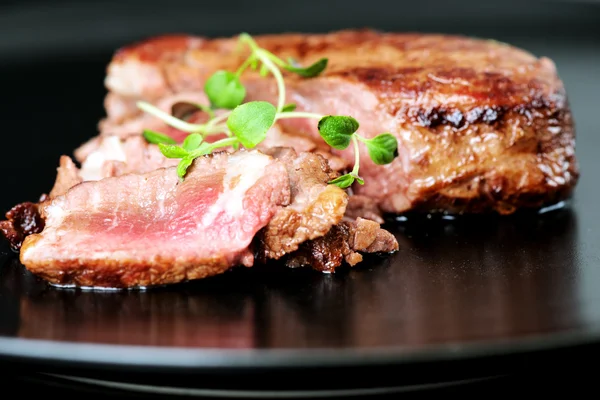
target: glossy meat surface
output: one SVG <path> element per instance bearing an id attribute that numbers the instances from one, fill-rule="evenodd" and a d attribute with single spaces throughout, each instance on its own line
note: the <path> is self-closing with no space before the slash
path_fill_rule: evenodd
<path id="1" fill-rule="evenodd" d="M 384 212 L 398 213 L 413 210 L 453 212 L 489 212 L 510 213 L 525 207 L 535 208 L 554 203 L 570 196 L 578 180 L 579 172 L 575 152 L 575 131 L 565 89 L 551 60 L 499 42 L 457 36 L 390 33 L 359 30 L 317 34 L 279 34 L 254 37 L 259 44 L 284 59 L 292 57 L 305 66 L 325 56 L 329 59 L 328 67 L 320 77 L 306 79 L 286 73 L 287 102 L 297 103 L 297 110 L 328 114 L 352 115 L 361 123 L 359 134 L 368 137 L 391 131 L 399 140 L 399 156 L 391 165 L 375 166 L 362 149 L 361 172 L 367 183 L 353 188 L 355 192 L 374 199 Z M 199 96 L 206 78 L 218 69 L 235 70 L 248 54 L 235 52 L 236 38 L 211 39 L 186 36 L 163 36 L 120 49 L 108 67 L 106 82 L 109 93 L 106 99 L 107 116 L 100 125 L 103 134 L 140 134 L 138 127 L 123 133 L 122 127 L 144 117 L 135 108 L 135 101 L 141 99 L 158 104 L 169 104 L 171 98 L 181 98 L 182 93 Z M 243 77 L 248 90 L 247 100 L 276 100 L 274 81 L 250 72 Z M 317 143 L 320 139 L 314 121 L 289 119 L 280 123 L 282 131 L 308 136 Z M 352 150 L 333 152 L 352 163 Z"/>

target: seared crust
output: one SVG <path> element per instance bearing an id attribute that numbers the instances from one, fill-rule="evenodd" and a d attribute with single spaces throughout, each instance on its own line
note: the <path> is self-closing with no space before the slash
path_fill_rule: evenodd
<path id="1" fill-rule="evenodd" d="M 71 260 L 65 261 L 55 260 L 50 263 L 42 262 L 35 264 L 28 263 L 27 268 L 41 278 L 55 285 L 73 285 L 87 287 L 126 288 L 165 285 L 200 279 L 220 274 L 232 268 L 230 262 L 225 258 L 215 258 L 211 260 L 204 260 L 201 264 L 174 261 L 172 256 L 163 257 L 157 256 L 150 263 L 146 261 L 141 262 L 134 259 L 116 260 L 88 260 L 84 263 L 78 263 Z M 29 247 L 33 247 L 40 238 L 38 235 L 31 235 L 26 238 L 21 250 L 21 262 L 24 262 L 23 257 Z"/>
<path id="2" fill-rule="evenodd" d="M 384 33 L 367 30 L 343 31 L 330 34 L 284 34 L 255 36 L 258 44 L 285 60 L 291 57 L 303 64 L 309 64 L 323 57 L 329 58 L 328 67 L 321 76 L 338 77 L 365 85 L 382 97 L 402 99 L 408 95 L 413 107 L 405 108 L 403 102 L 390 101 L 386 106 L 391 114 L 405 113 L 413 121 L 425 126 L 444 124 L 460 125 L 460 121 L 494 123 L 510 108 L 565 107 L 565 93 L 552 61 L 546 58 L 538 58 L 523 50 L 495 41 L 448 35 Z M 244 50 L 235 54 L 236 38 L 211 39 L 179 35 L 154 38 L 119 50 L 109 66 L 108 87 L 112 90 L 110 70 L 132 61 L 159 68 L 166 78 L 160 96 L 185 84 L 187 89 L 203 88 L 203 77 L 219 69 L 236 69 L 248 54 Z M 152 94 L 148 87 L 139 87 L 135 96 L 150 98 Z M 455 106 L 465 111 L 462 119 L 454 113 Z M 284 71 L 288 79 L 301 80 L 298 76 Z M 200 80 L 192 82 L 191 70 Z"/>
<path id="3" fill-rule="evenodd" d="M 257 43 L 284 59 L 292 57 L 305 66 L 325 56 L 329 59 L 328 67 L 321 76 L 308 80 L 285 72 L 292 102 L 298 101 L 298 109 L 324 113 L 352 113 L 361 123 L 361 133 L 368 137 L 387 130 L 399 138 L 400 156 L 390 166 L 374 166 L 367 157 L 361 159 L 361 171 L 368 184 L 354 187 L 355 192 L 375 199 L 383 211 L 397 213 L 412 210 L 437 211 L 462 213 L 495 211 L 504 214 L 526 207 L 538 208 L 567 198 L 571 195 L 579 177 L 579 168 L 575 153 L 575 129 L 565 89 L 551 60 L 496 41 L 448 35 L 374 32 L 368 29 L 320 34 L 285 34 L 256 36 Z M 130 46 L 118 52 L 109 67 L 106 83 L 112 95 L 122 100 L 142 98 L 150 101 L 184 91 L 202 91 L 205 79 L 217 69 L 235 70 L 248 54 L 243 51 L 236 53 L 236 38 L 209 39 L 185 36 L 165 36 Z M 250 71 L 245 80 L 260 96 L 268 91 Z M 143 79 L 124 80 L 123 70 L 128 68 L 148 75 Z M 298 134 L 298 127 L 288 120 L 283 127 Z M 305 128 L 306 134 L 319 138 L 315 129 Z M 351 151 L 336 153 L 352 161 Z"/>

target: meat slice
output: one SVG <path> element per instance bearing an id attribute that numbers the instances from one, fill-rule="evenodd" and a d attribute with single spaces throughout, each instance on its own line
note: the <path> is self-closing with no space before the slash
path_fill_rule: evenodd
<path id="1" fill-rule="evenodd" d="M 364 30 L 351 30 L 320 34 L 286 34 L 256 36 L 257 43 L 285 60 L 291 57 L 301 64 L 307 65 L 323 57 L 329 58 L 328 68 L 319 77 L 307 79 L 285 72 L 287 103 L 296 103 L 297 110 L 326 114 L 353 115 L 361 124 L 359 134 L 368 137 L 388 131 L 399 139 L 399 156 L 391 165 L 379 166 L 373 164 L 362 147 L 361 174 L 367 183 L 353 187 L 354 192 L 374 199 L 384 212 L 397 213 L 415 210 L 460 213 L 496 212 L 507 215 L 520 208 L 537 208 L 568 198 L 578 181 L 579 169 L 575 153 L 575 129 L 565 89 L 551 60 L 499 42 L 451 35 L 387 33 Z M 182 93 L 201 93 L 207 77 L 219 68 L 234 71 L 248 54 L 236 52 L 237 38 L 211 39 L 187 36 L 163 36 L 135 44 L 119 50 L 108 67 L 106 82 L 110 97 L 118 106 L 109 106 L 103 124 L 122 124 L 124 115 L 129 119 L 142 115 L 135 109 L 135 100 L 141 99 L 158 104 Z M 250 72 L 243 76 L 248 100 L 276 100 L 275 81 Z M 321 144 L 314 120 L 288 119 L 281 121 L 283 131 L 304 135 Z M 333 153 L 352 163 L 352 149 Z"/>
<path id="2" fill-rule="evenodd" d="M 331 169 L 324 158 L 314 153 L 303 153 L 299 155 L 291 148 L 273 148 L 266 152 L 285 164 L 289 175 L 289 182 L 291 189 L 292 202 L 286 207 L 279 210 L 257 238 L 258 243 L 256 253 L 261 260 L 278 259 L 284 255 L 296 250 L 301 243 L 323 236 L 335 225 L 341 221 L 345 213 L 348 197 L 345 191 L 334 185 L 328 185 L 327 182 L 337 176 Z"/>
<path id="3" fill-rule="evenodd" d="M 75 152 L 76 159 L 81 163 L 81 169 L 77 167 L 71 158 L 63 155 L 60 160 L 57 177 L 53 188 L 49 195 L 50 198 L 63 194 L 74 185 L 86 181 L 94 181 L 109 177 L 114 177 L 129 173 L 144 173 L 158 169 L 177 165 L 180 160 L 165 158 L 156 145 L 148 143 L 141 135 L 136 134 L 125 137 L 111 136 L 100 136 L 93 138 Z"/>
<path id="4" fill-rule="evenodd" d="M 65 194 L 43 204 L 41 213 L 45 220 L 45 227 L 41 233 L 28 236 L 22 246 L 19 259 L 30 271 L 55 284 L 103 287 L 135 287 L 168 284 L 219 274 L 237 265 L 252 266 L 253 256 L 249 246 L 255 234 L 268 223 L 280 207 L 289 203 L 291 195 L 287 170 L 283 164 L 257 151 L 242 151 L 235 154 L 220 153 L 195 160 L 183 182 L 179 181 L 174 167 L 162 168 L 143 174 L 130 174 L 94 181 L 84 182 L 72 188 Z"/>
<path id="5" fill-rule="evenodd" d="M 109 177 L 114 177 L 129 173 L 144 173 L 158 169 L 176 165 L 179 160 L 165 158 L 156 145 L 147 143 L 143 137 L 137 134 L 122 138 L 117 136 L 104 136 L 94 138 L 84 145 L 77 154 L 81 157 L 82 167 L 78 168 L 71 158 L 65 155 L 61 156 L 56 179 L 54 185 L 47 196 L 43 195 L 38 203 L 26 202 L 14 206 L 6 215 L 6 220 L 0 222 L 0 231 L 9 242 L 12 250 L 18 252 L 25 237 L 33 233 L 39 233 L 43 224 L 43 219 L 39 212 L 43 202 L 47 202 L 56 197 L 63 195 L 74 186 L 85 181 L 94 181 Z"/>
<path id="6" fill-rule="evenodd" d="M 330 273 L 345 263 L 353 266 L 362 261 L 362 253 L 391 253 L 398 250 L 398 242 L 392 234 L 381 228 L 379 222 L 360 217 L 361 211 L 355 207 L 348 213 L 349 198 L 346 192 L 336 186 L 326 183 L 337 175 L 323 157 L 313 153 L 302 153 L 298 155 L 292 148 L 271 148 L 268 153 L 286 165 L 290 179 L 292 200 L 290 204 L 277 212 L 267 226 L 256 235 L 253 247 L 258 262 L 266 263 L 270 260 L 283 260 L 288 267 L 311 267 L 318 271 Z M 369 214 L 368 209 L 361 213 Z"/>

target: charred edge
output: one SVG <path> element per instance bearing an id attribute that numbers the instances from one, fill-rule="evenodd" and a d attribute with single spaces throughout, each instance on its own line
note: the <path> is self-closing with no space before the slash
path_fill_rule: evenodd
<path id="1" fill-rule="evenodd" d="M 349 243 L 351 236 L 351 231 L 349 225 L 342 223 L 332 227 L 328 233 L 322 237 L 302 243 L 297 250 L 287 255 L 284 260 L 285 264 L 290 267 L 310 267 L 321 272 L 332 272 L 343 264 L 346 257 L 353 253 Z"/>
<path id="2" fill-rule="evenodd" d="M 351 232 L 349 227 L 345 222 L 332 227 L 325 236 L 311 240 L 306 241 L 300 244 L 297 250 L 285 255 L 281 258 L 281 262 L 285 265 L 292 268 L 303 267 L 309 267 L 315 270 L 323 272 L 332 272 L 338 267 L 342 265 L 346 256 L 352 253 L 349 243 Z M 252 248 L 255 258 L 255 263 L 264 265 L 272 260 L 268 258 L 268 254 L 264 241 L 264 230 L 261 230 L 255 237 L 252 243 Z"/>
<path id="3" fill-rule="evenodd" d="M 459 129 L 474 124 L 482 124 L 493 125 L 501 123 L 513 115 L 524 116 L 528 122 L 532 122 L 536 117 L 541 114 L 549 118 L 560 120 L 564 119 L 568 111 L 564 108 L 557 108 L 556 104 L 538 100 L 530 103 L 511 107 L 503 106 L 483 106 L 477 107 L 465 112 L 457 109 L 442 107 L 435 107 L 426 110 L 420 109 L 408 112 L 408 117 L 415 123 L 421 126 L 429 128 L 434 128 L 448 126 Z M 396 110 L 395 115 L 404 111 Z"/>
<path id="4" fill-rule="evenodd" d="M 15 206 L 6 213 L 7 220 L 0 222 L 0 230 L 9 243 L 12 250 L 18 253 L 25 238 L 30 235 L 40 233 L 44 227 L 44 221 L 39 212 L 38 205 L 30 202 L 25 202 Z"/>

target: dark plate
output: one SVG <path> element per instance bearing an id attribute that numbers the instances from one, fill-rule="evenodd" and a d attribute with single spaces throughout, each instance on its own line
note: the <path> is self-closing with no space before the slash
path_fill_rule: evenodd
<path id="1" fill-rule="evenodd" d="M 450 219 L 411 216 L 405 221 L 391 221 L 389 227 L 397 234 L 401 250 L 389 258 L 370 257 L 360 268 L 344 269 L 331 276 L 307 270 L 288 270 L 276 267 L 235 270 L 219 277 L 143 292 L 91 292 L 52 288 L 29 274 L 7 250 L 0 258 L 0 362 L 45 372 L 136 381 L 202 373 L 212 378 L 196 384 L 205 387 L 226 387 L 223 376 L 238 371 L 257 374 L 247 387 L 262 387 L 260 371 L 269 371 L 269 389 L 278 386 L 278 375 L 309 367 L 314 374 L 332 366 L 358 371 L 362 368 L 404 368 L 394 379 L 394 385 L 454 380 L 501 374 L 527 362 L 546 362 L 548 352 L 600 343 L 600 190 L 597 184 L 600 163 L 597 128 L 600 52 L 593 40 L 549 44 L 543 40 L 515 40 L 510 41 L 555 60 L 569 92 L 577 126 L 578 148 L 582 177 L 573 201 L 542 214 L 524 213 L 504 218 L 487 216 Z M 5 143 L 0 163 L 6 179 L 0 200 L 3 212 L 19 201 L 34 200 L 52 184 L 59 154 L 69 151 L 94 134 L 96 121 L 102 116 L 102 80 L 109 53 L 19 63 L 0 69 L 4 102 L 0 113 L 5 129 Z M 384 384 L 381 379 L 367 382 L 348 379 L 327 384 L 311 382 L 313 387 L 376 387 Z M 453 367 L 459 361 L 464 368 Z"/>

